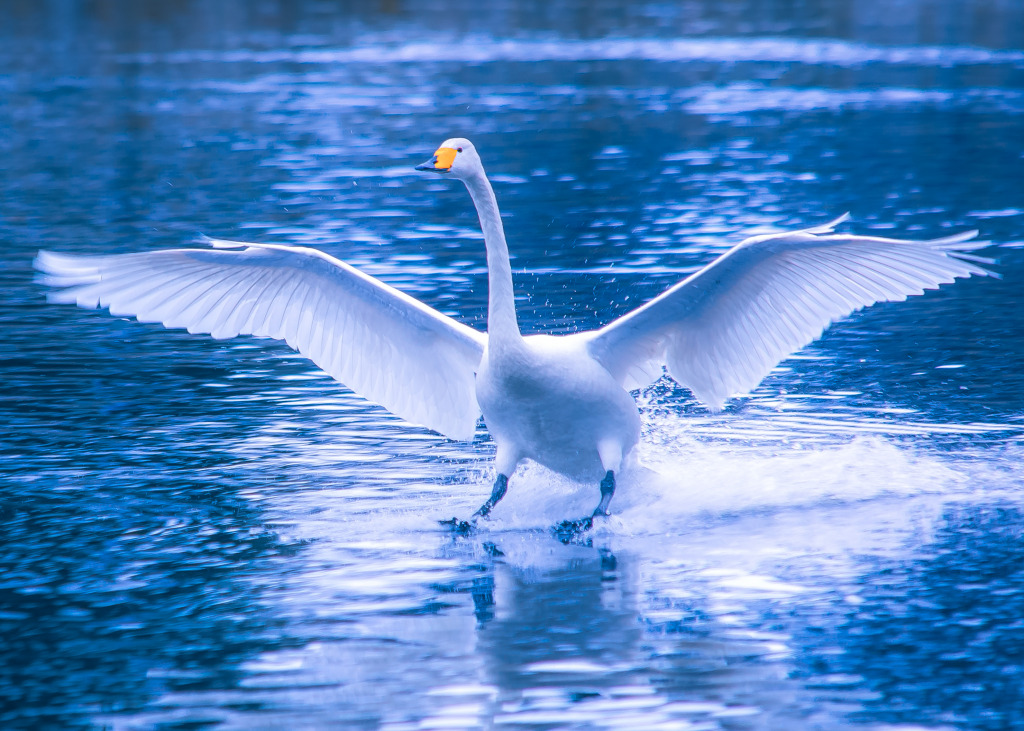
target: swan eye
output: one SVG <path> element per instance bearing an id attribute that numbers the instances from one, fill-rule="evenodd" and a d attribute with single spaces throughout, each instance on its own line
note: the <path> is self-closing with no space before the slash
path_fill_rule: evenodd
<path id="1" fill-rule="evenodd" d="M 456 148 L 456 151 L 461 153 L 463 150 L 463 148 L 461 147 Z"/>

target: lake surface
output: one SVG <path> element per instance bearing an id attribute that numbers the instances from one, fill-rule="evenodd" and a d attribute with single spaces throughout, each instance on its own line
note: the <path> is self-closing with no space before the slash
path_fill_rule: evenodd
<path id="1" fill-rule="evenodd" d="M 1007 729 L 1024 718 L 1024 313 L 1024 5 L 975 1 L 832 2 L 576 3 L 367 3 L 343 10 L 324 3 L 0 2 L 0 727 L 7 729 L 602 729 Z M 220 342 L 47 302 L 30 266 L 38 248 L 81 253 L 128 252 L 194 244 L 198 235 L 317 246 L 475 326 L 483 327 L 487 285 L 481 234 L 465 189 L 412 170 L 450 135 L 473 138 L 494 183 L 509 235 L 524 330 L 566 332 L 599 325 L 652 297 L 752 232 L 813 225 L 850 210 L 848 230 L 925 238 L 978 227 L 1003 279 L 976 279 L 851 316 L 715 416 L 666 379 L 639 395 L 644 421 L 643 460 L 659 473 L 624 481 L 610 517 L 581 541 L 563 546 L 549 527 L 592 508 L 598 494 L 535 468 L 520 472 L 491 522 L 469 537 L 452 537 L 436 521 L 470 514 L 490 492 L 492 445 L 482 425 L 473 444 L 449 442 L 365 402 L 280 343 L 249 338 Z"/>

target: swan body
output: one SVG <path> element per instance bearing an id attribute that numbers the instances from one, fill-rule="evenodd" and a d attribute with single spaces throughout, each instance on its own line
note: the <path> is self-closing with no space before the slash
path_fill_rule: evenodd
<path id="1" fill-rule="evenodd" d="M 618 472 L 623 459 L 638 442 L 640 431 L 639 414 L 633 398 L 605 368 L 588 353 L 586 338 L 578 335 L 563 336 L 536 335 L 526 337 L 511 348 L 486 348 L 476 378 L 477 397 L 486 424 L 497 444 L 496 467 L 499 474 L 510 475 L 520 460 L 529 459 L 580 481 L 597 482 L 609 471 Z"/>
<path id="2" fill-rule="evenodd" d="M 593 516 L 563 524 L 569 530 L 588 529 L 594 516 L 607 514 L 617 473 L 632 460 L 641 429 L 637 408 L 628 390 L 646 386 L 666 372 L 714 411 L 732 395 L 753 389 L 781 359 L 817 338 L 832 321 L 877 302 L 900 300 L 962 277 L 994 275 L 981 265 L 992 263 L 969 253 L 986 245 L 972 240 L 975 230 L 924 242 L 832 233 L 845 216 L 815 228 L 750 237 L 653 300 L 600 329 L 563 336 L 522 335 L 517 320 L 508 250 L 495 196 L 474 146 L 463 137 L 444 141 L 431 160 L 416 168 L 463 181 L 473 199 L 484 235 L 488 269 L 487 334 L 480 333 L 335 258 L 311 248 L 211 240 L 212 249 L 177 249 L 110 256 L 76 256 L 40 251 L 34 262 L 54 301 L 109 308 L 111 313 L 223 338 L 246 334 L 282 339 L 353 390 L 408 420 L 455 439 L 471 440 L 481 413 L 495 441 L 497 476 L 491 496 L 473 517 L 486 516 L 507 491 L 508 479 L 523 460 L 531 460 L 576 479 L 601 482 L 601 500 Z"/>

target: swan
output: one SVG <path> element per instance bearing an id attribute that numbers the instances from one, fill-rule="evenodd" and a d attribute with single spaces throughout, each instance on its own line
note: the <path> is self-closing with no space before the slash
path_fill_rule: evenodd
<path id="1" fill-rule="evenodd" d="M 476 149 L 466 138 L 443 141 L 430 160 L 415 169 L 460 180 L 468 190 L 478 214 L 485 241 L 489 288 L 486 335 L 337 259 L 313 248 L 208 239 L 210 249 L 176 249 L 106 256 L 79 256 L 40 251 L 34 262 L 53 302 L 109 308 L 110 313 L 223 339 L 246 333 L 284 340 L 340 382 L 405 419 L 456 440 L 472 440 L 481 413 L 496 445 L 493 491 L 470 520 L 484 519 L 504 496 L 517 465 L 528 459 L 576 480 L 600 485 L 600 501 L 590 516 L 560 524 L 559 530 L 580 531 L 592 528 L 594 518 L 607 515 L 618 473 L 634 461 L 641 420 L 630 390 L 642 388 L 667 373 L 713 411 L 721 409 L 729 396 L 753 389 L 781 359 L 816 339 L 832 321 L 877 302 L 902 300 L 958 278 L 996 275 L 982 266 L 993 262 L 968 253 L 985 246 L 973 230 L 923 242 L 833 233 L 849 215 L 803 230 L 752 236 L 652 300 L 599 329 L 560 336 L 520 333 L 508 249 L 496 199 Z M 442 521 L 460 532 L 470 529 L 469 521 Z"/>

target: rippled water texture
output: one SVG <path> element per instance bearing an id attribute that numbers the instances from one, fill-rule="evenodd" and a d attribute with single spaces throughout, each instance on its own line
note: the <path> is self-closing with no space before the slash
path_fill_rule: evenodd
<path id="1" fill-rule="evenodd" d="M 1024 514 L 1020 506 L 1024 357 L 1020 278 L 1024 263 L 1024 8 L 1020 3 L 956 0 L 669 3 L 478 3 L 158 2 L 0 2 L 0 729 L 457 729 L 1006 729 L 1024 718 Z M 472 445 L 449 442 L 370 406 L 277 342 L 242 338 L 222 343 L 46 302 L 29 266 L 37 248 L 84 253 L 154 250 L 209 236 L 315 245 L 480 328 L 487 296 L 481 235 L 465 189 L 411 170 L 449 135 L 473 138 L 491 175 L 510 236 L 524 330 L 564 332 L 601 324 L 655 295 L 753 231 L 817 224 L 850 210 L 849 230 L 928 237 L 978 227 L 1003 278 L 966 281 L 905 303 L 879 306 L 846 319 L 716 416 L 667 380 L 642 393 L 645 473 L 626 477 L 608 519 L 584 542 L 562 546 L 548 527 L 591 508 L 598 495 L 534 468 L 520 472 L 490 525 L 465 539 L 446 535 L 436 521 L 471 512 L 489 492 L 493 447 L 483 427 Z"/>

